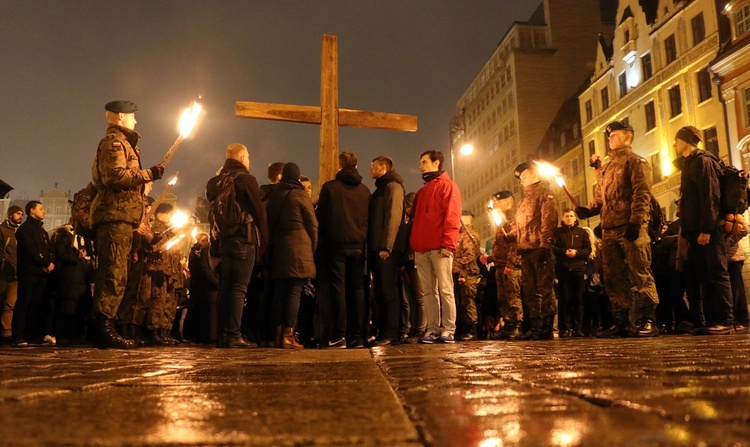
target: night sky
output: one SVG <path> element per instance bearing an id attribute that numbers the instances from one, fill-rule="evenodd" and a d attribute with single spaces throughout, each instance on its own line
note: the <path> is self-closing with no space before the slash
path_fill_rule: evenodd
<path id="1" fill-rule="evenodd" d="M 165 178 L 180 170 L 180 181 L 174 189 L 183 207 L 189 207 L 224 160 L 224 151 L 230 143 L 241 142 L 250 148 L 251 171 L 263 184 L 268 163 L 295 161 L 305 174 L 317 180 L 319 128 L 315 125 L 234 118 L 236 100 L 311 105 L 319 105 L 321 35 L 325 33 L 339 36 L 339 106 L 345 108 L 418 115 L 420 129 L 415 133 L 368 129 L 340 128 L 340 149 L 357 152 L 364 181 L 373 190 L 375 184 L 369 177 L 370 159 L 383 154 L 391 156 L 409 191 L 416 191 L 422 184 L 417 167 L 419 152 L 430 149 L 442 150 L 449 159 L 449 124 L 457 102 L 514 21 L 526 21 L 542 0 L 473 0 L 281 1 L 72 1 L 0 0 L 0 177 L 14 187 L 11 199 L 34 199 L 57 182 L 60 189 L 75 192 L 89 182 L 93 156 L 105 130 L 104 103 L 117 99 L 131 100 L 140 107 L 136 116 L 144 169 L 159 161 L 176 137 L 179 112 L 200 96 L 206 113 L 192 134 L 166 168 Z M 165 179 L 155 184 L 155 195 L 164 187 Z"/>

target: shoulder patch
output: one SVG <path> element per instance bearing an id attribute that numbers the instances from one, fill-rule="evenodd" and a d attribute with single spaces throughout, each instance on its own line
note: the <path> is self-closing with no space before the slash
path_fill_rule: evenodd
<path id="1" fill-rule="evenodd" d="M 549 200 L 553 200 L 554 198 L 554 196 L 552 195 L 548 195 L 547 198 Z"/>
<path id="2" fill-rule="evenodd" d="M 116 141 L 112 143 L 112 146 L 115 147 L 122 147 L 122 143 L 118 141 Z"/>

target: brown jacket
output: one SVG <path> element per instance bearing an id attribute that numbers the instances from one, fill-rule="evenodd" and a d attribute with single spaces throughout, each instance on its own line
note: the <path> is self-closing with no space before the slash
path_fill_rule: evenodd
<path id="1" fill-rule="evenodd" d="M 100 142 L 92 168 L 93 182 L 97 189 L 97 193 L 91 204 L 91 220 L 92 226 L 102 223 L 117 222 L 125 222 L 137 227 L 142 220 L 144 204 L 143 200 L 144 184 L 154 179 L 149 169 L 141 169 L 140 154 L 137 144 L 140 135 L 136 132 L 117 125 L 110 124 L 107 129 L 106 135 Z"/>
<path id="2" fill-rule="evenodd" d="M 538 182 L 523 188 L 523 197 L 517 207 L 515 218 L 517 242 L 517 248 L 519 252 L 536 249 L 552 249 L 554 232 L 558 221 L 557 202 L 545 182 Z"/>
<path id="3" fill-rule="evenodd" d="M 588 207 L 595 215 L 601 213 L 602 229 L 611 229 L 623 226 L 630 223 L 641 224 L 649 220 L 651 192 L 651 170 L 648 161 L 632 152 L 632 148 L 628 147 L 610 151 L 611 161 L 598 172 L 598 180 L 594 200 Z"/>
<path id="4" fill-rule="evenodd" d="M 515 234 L 516 229 L 514 221 L 507 221 L 502 227 L 498 227 L 495 233 L 490 260 L 494 263 L 497 268 L 502 268 L 509 266 L 512 268 L 520 263 L 517 252 L 517 245 L 515 241 L 508 241 L 506 235 L 510 235 Z M 506 230 L 504 235 L 502 229 Z"/>

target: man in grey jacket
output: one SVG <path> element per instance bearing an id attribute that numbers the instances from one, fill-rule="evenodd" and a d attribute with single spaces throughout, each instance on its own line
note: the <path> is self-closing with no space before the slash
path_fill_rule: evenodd
<path id="1" fill-rule="evenodd" d="M 402 254 L 393 249 L 399 227 L 403 223 L 404 199 L 405 194 L 402 177 L 393 170 L 393 161 L 388 156 L 379 156 L 372 161 L 370 173 L 376 184 L 376 191 L 371 195 L 369 203 L 368 245 L 370 253 L 370 266 L 373 276 L 376 306 L 378 306 L 378 337 L 372 344 L 376 346 L 390 345 L 398 340 L 400 297 L 398 287 L 399 262 Z"/>

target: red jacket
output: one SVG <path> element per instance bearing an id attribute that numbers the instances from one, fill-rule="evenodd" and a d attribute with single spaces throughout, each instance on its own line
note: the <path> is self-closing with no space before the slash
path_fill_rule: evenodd
<path id="1" fill-rule="evenodd" d="M 413 225 L 410 240 L 411 248 L 416 252 L 423 253 L 432 250 L 438 250 L 442 247 L 452 252 L 455 251 L 460 228 L 461 206 L 461 194 L 459 188 L 444 171 L 436 178 L 428 182 L 417 192 L 414 204 L 414 210 Z"/>

